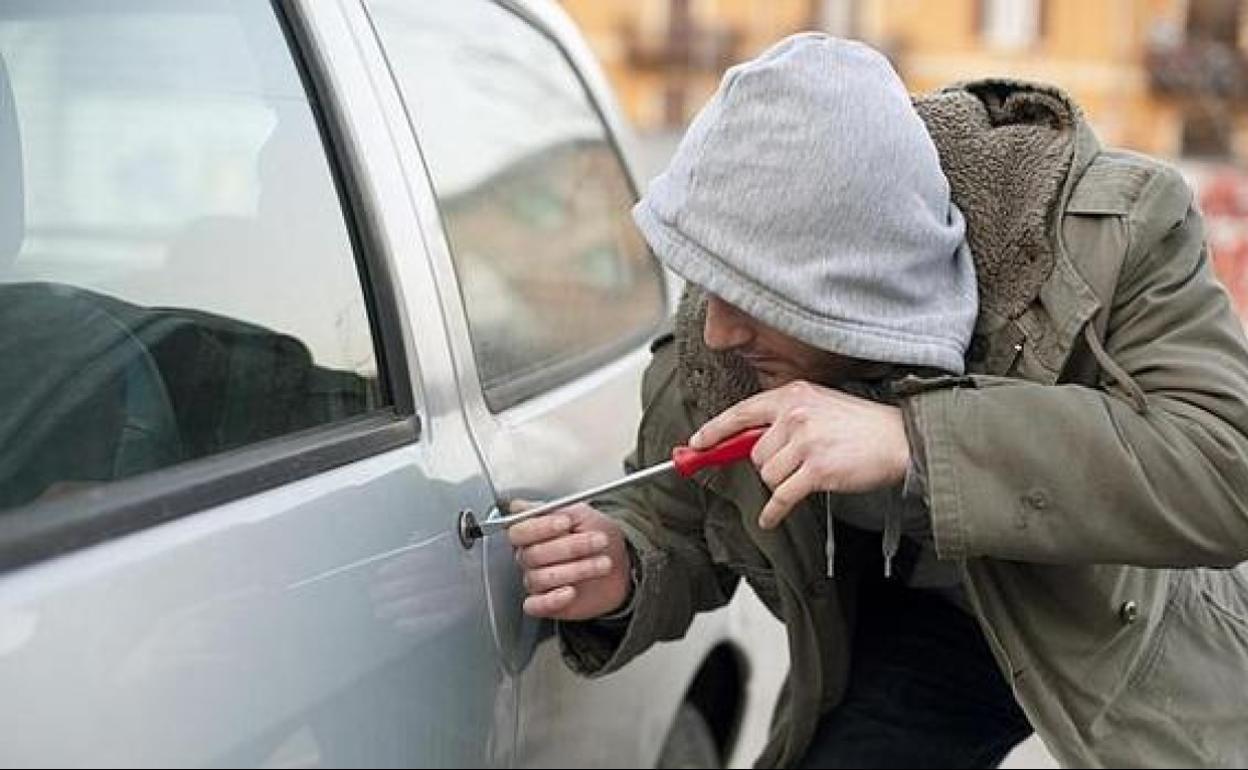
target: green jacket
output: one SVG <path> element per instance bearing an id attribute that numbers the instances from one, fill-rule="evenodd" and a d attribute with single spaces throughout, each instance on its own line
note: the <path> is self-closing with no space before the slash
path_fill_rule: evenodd
<path id="1" fill-rule="evenodd" d="M 1015 695 L 1052 754 L 1066 766 L 1248 766 L 1248 571 L 1234 566 L 1248 558 L 1248 342 L 1224 292 L 1213 275 L 1190 190 L 1175 170 L 1141 156 L 1102 149 L 1074 105 L 1054 89 L 1005 81 L 987 81 L 947 89 L 915 102 L 932 133 L 956 201 L 965 214 L 980 285 L 981 310 L 964 377 L 908 378 L 896 383 L 914 448 L 925 468 L 934 539 L 940 557 L 960 562 L 966 596 Z M 792 665 L 759 766 L 786 766 L 801 757 L 821 716 L 840 702 L 850 664 L 855 578 L 879 540 L 838 542 L 837 579 L 825 575 L 823 517 L 811 509 L 795 511 L 777 530 L 760 531 L 754 523 L 769 493 L 748 463 L 708 473 L 696 485 L 679 479 L 629 490 L 599 504 L 616 510 L 642 565 L 635 612 L 622 632 L 597 623 L 559 624 L 568 665 L 590 676 L 610 672 L 658 641 L 681 637 L 696 613 L 724 605 L 742 576 L 786 626 Z M 685 307 L 674 343 L 658 343 L 643 385 L 644 412 L 631 467 L 658 463 L 718 409 L 744 395 L 729 363 L 700 346 L 695 308 Z"/>

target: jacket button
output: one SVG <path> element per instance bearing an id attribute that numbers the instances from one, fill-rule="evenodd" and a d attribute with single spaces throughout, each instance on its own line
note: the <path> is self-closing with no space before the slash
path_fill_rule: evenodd
<path id="1" fill-rule="evenodd" d="M 1139 616 L 1138 604 L 1134 601 L 1125 601 L 1120 605 L 1118 613 L 1121 621 L 1125 626 L 1136 622 Z"/>

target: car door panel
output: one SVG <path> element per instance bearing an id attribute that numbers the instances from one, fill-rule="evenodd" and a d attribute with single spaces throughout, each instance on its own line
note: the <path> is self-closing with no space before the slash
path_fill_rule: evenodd
<path id="1" fill-rule="evenodd" d="M 85 521 L 94 507 L 131 495 L 161 524 L 91 535 L 92 546 L 79 548 L 68 526 L 58 556 L 35 559 L 0 574 L 0 718 L 7 724 L 0 763 L 15 766 L 501 766 L 510 764 L 515 730 L 515 689 L 499 664 L 480 551 L 463 550 L 452 524 L 458 510 L 486 510 L 494 499 L 466 431 L 430 275 L 385 125 L 377 120 L 367 75 L 339 10 L 327 3 L 283 3 L 283 18 L 316 71 L 317 102 L 330 111 L 336 158 L 357 186 L 346 199 L 366 213 L 361 241 L 393 276 L 373 289 L 394 293 L 398 315 L 383 346 L 393 371 L 411 373 L 393 383 L 416 406 L 413 414 L 380 411 L 358 428 L 332 426 L 223 452 L 221 456 L 113 483 L 31 510 Z M 374 424 L 398 428 L 407 436 L 398 448 L 358 452 L 338 461 L 316 447 L 318 435 L 369 431 Z M 235 492 L 212 469 L 233 464 L 252 480 Z M 210 503 L 185 509 L 201 479 L 212 480 Z M 223 220 L 205 247 L 226 247 L 234 220 Z M 165 499 L 177 501 L 177 514 L 158 514 Z M 148 7 L 136 2 L 118 10 L 138 14 Z M 291 458 L 279 467 L 265 459 L 279 454 Z M 274 308 L 286 300 L 280 291 L 270 291 Z M 6 521 L 3 536 L 24 531 Z M 101 24 L 128 24 L 120 15 Z M 302 297 L 314 315 L 315 298 Z M 265 480 L 265 467 L 282 471 Z"/>

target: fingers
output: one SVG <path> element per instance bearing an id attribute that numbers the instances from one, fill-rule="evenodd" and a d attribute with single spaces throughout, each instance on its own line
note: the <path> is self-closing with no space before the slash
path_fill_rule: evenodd
<path id="1" fill-rule="evenodd" d="M 576 503 L 538 517 L 513 524 L 507 529 L 510 543 L 517 548 L 558 537 L 569 531 L 574 531 L 601 515 L 590 505 L 583 503 Z M 509 513 L 519 513 L 535 506 L 531 501 L 515 500 L 508 504 Z"/>
<path id="2" fill-rule="evenodd" d="M 789 476 L 774 490 L 772 495 L 760 514 L 758 523 L 761 529 L 771 529 L 778 525 L 791 511 L 798 504 L 817 489 L 816 475 L 808 465 L 803 465 L 796 472 Z"/>
<path id="3" fill-rule="evenodd" d="M 571 586 L 564 586 L 542 594 L 528 596 L 523 603 L 523 609 L 526 614 L 536 617 L 551 618 L 557 617 L 571 606 L 577 595 L 576 589 Z"/>
<path id="4" fill-rule="evenodd" d="M 702 450 L 714 445 L 748 428 L 770 424 L 778 411 L 776 391 L 769 391 L 751 397 L 729 408 L 706 423 L 689 438 L 689 446 L 694 449 Z"/>
<path id="5" fill-rule="evenodd" d="M 556 512 L 513 524 L 507 530 L 510 543 L 517 548 L 521 548 L 537 543 L 551 540 L 567 533 L 572 528 L 572 521 L 569 516 L 561 512 Z"/>
<path id="6" fill-rule="evenodd" d="M 578 503 L 543 516 L 514 524 L 508 530 L 509 540 L 516 549 L 515 556 L 521 570 L 526 597 L 523 604 L 524 612 L 532 616 L 562 620 L 580 620 L 598 616 L 620 605 L 626 597 L 629 586 L 629 553 L 619 526 L 588 504 Z"/>
<path id="7" fill-rule="evenodd" d="M 593 556 L 605 550 L 609 543 L 609 539 L 605 533 L 596 531 L 571 534 L 516 549 L 516 559 L 523 566 L 531 569 Z"/>
<path id="8" fill-rule="evenodd" d="M 802 381 L 797 381 L 774 390 L 764 391 L 734 405 L 710 420 L 691 436 L 689 444 L 693 449 L 705 449 L 748 428 L 765 425 L 773 425 L 796 408 L 809 404 L 818 399 L 837 396 L 827 389 Z"/>
<path id="9" fill-rule="evenodd" d="M 524 585 L 529 594 L 539 594 L 558 588 L 606 576 L 611 572 L 613 565 L 611 558 L 605 555 L 599 555 L 591 558 L 557 564 L 552 566 L 527 570 L 524 574 Z"/>
<path id="10" fill-rule="evenodd" d="M 776 452 L 762 458 L 762 464 L 758 466 L 760 476 L 769 489 L 775 490 L 802 465 L 804 456 L 793 443 L 787 443 Z"/>

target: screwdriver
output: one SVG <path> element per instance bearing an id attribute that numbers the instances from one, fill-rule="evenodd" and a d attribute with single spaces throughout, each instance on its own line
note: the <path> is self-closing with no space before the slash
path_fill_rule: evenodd
<path id="1" fill-rule="evenodd" d="M 565 496 L 515 514 L 490 518 L 479 523 L 471 519 L 461 522 L 461 537 L 475 540 L 503 530 L 512 525 L 605 493 L 634 485 L 673 471 L 686 478 L 705 468 L 726 466 L 747 458 L 766 428 L 758 427 L 741 432 L 705 450 L 696 450 L 686 446 L 677 446 L 672 450 L 671 459 L 598 486 Z"/>

